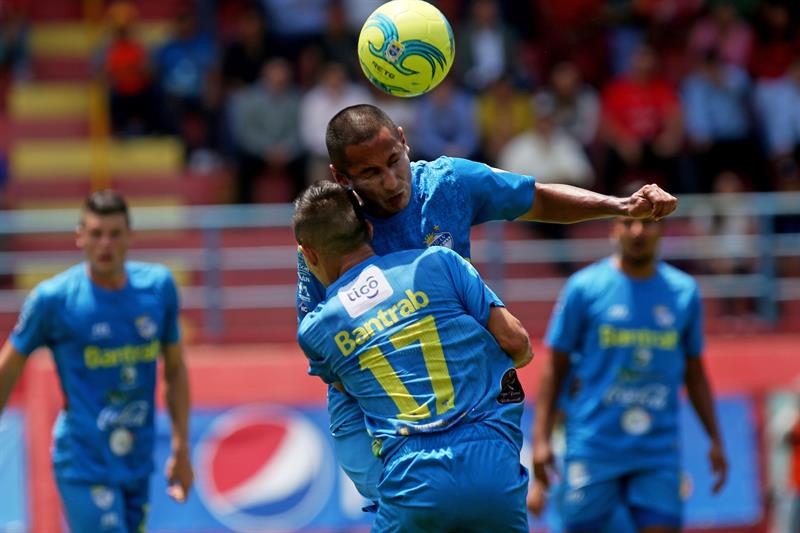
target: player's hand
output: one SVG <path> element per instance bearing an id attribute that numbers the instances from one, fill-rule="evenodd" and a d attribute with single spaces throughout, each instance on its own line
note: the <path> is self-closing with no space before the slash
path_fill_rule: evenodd
<path id="1" fill-rule="evenodd" d="M 529 489 L 526 502 L 528 509 L 533 516 L 539 517 L 543 511 L 546 503 L 548 488 L 543 484 L 537 480 L 534 480 Z"/>
<path id="2" fill-rule="evenodd" d="M 727 481 L 728 468 L 728 464 L 722 444 L 719 442 L 714 442 L 709 452 L 709 460 L 711 467 L 716 479 L 712 489 L 713 493 L 717 495 Z"/>
<path id="3" fill-rule="evenodd" d="M 668 193 L 655 184 L 649 184 L 644 186 L 628 198 L 627 216 L 635 218 L 651 218 L 658 220 L 672 213 L 677 208 L 677 198 Z"/>
<path id="4" fill-rule="evenodd" d="M 554 457 L 551 446 L 548 442 L 534 443 L 533 460 L 533 471 L 536 482 L 541 485 L 544 490 L 549 489 L 549 475 L 554 469 Z"/>
<path id="5" fill-rule="evenodd" d="M 166 463 L 165 474 L 168 483 L 167 494 L 177 502 L 182 503 L 186 501 L 190 489 L 193 483 L 194 476 L 192 467 L 189 456 L 188 450 L 173 453 Z"/>

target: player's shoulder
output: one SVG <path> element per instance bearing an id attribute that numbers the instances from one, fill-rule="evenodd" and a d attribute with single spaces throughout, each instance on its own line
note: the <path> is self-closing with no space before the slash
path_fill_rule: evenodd
<path id="1" fill-rule="evenodd" d="M 135 287 L 140 288 L 151 286 L 159 286 L 168 283 L 173 283 L 173 276 L 171 270 L 163 264 L 137 261 L 126 261 L 126 271 L 128 275 L 130 284 Z"/>
<path id="2" fill-rule="evenodd" d="M 43 281 L 36 285 L 32 292 L 40 299 L 48 299 L 57 298 L 69 292 L 82 282 L 87 279 L 86 268 L 85 263 L 80 263 L 70 267 L 63 271 Z"/>
<path id="3" fill-rule="evenodd" d="M 418 189 L 418 193 L 424 196 L 431 195 L 441 189 L 442 187 L 455 181 L 455 172 L 454 159 L 448 156 L 441 156 L 431 161 L 423 160 L 414 161 L 411 165 L 414 186 Z"/>
<path id="4" fill-rule="evenodd" d="M 692 276 L 684 271 L 664 261 L 660 261 L 657 268 L 658 275 L 669 285 L 680 290 L 697 290 L 698 286 L 696 279 Z"/>
<path id="5" fill-rule="evenodd" d="M 608 277 L 616 272 L 609 258 L 603 258 L 580 269 L 574 273 L 568 278 L 567 287 L 574 290 L 579 289 L 585 290 L 591 287 L 597 286 L 603 283 Z"/>

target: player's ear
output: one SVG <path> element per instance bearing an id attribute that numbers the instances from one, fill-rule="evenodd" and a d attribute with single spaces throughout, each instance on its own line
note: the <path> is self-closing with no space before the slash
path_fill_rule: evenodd
<path id="1" fill-rule="evenodd" d="M 335 182 L 343 186 L 349 186 L 350 184 L 348 179 L 345 174 L 339 171 L 333 164 L 329 164 L 329 168 L 332 176 Z"/>
<path id="2" fill-rule="evenodd" d="M 371 242 L 373 238 L 374 229 L 373 225 L 369 220 L 365 220 L 365 222 L 367 229 L 368 235 Z"/>
<path id="3" fill-rule="evenodd" d="M 75 229 L 75 244 L 78 249 L 83 249 L 84 245 L 84 234 L 83 230 L 82 223 L 79 223 Z"/>
<path id="4" fill-rule="evenodd" d="M 319 257 L 317 253 L 311 248 L 306 245 L 298 245 L 298 249 L 302 254 L 305 260 L 307 265 L 311 267 L 316 266 L 319 262 Z"/>
<path id="5" fill-rule="evenodd" d="M 407 142 L 407 140 L 405 136 L 403 128 L 400 126 L 397 127 L 398 138 L 401 143 L 405 146 L 407 153 L 410 149 L 410 148 Z"/>

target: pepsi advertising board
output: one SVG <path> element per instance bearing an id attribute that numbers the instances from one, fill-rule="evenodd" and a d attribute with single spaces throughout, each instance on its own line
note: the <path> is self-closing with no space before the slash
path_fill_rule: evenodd
<path id="1" fill-rule="evenodd" d="M 148 530 L 161 533 L 194 532 L 280 533 L 301 532 L 367 532 L 373 515 L 361 511 L 366 502 L 336 464 L 328 431 L 328 417 L 325 407 L 293 408 L 271 404 L 252 404 L 224 410 L 195 410 L 192 417 L 193 459 L 195 466 L 196 484 L 186 505 L 176 504 L 166 494 L 162 468 L 170 451 L 169 422 L 163 413 L 159 413 L 156 460 L 159 470 L 152 478 L 152 502 Z M 685 405 L 682 413 L 684 476 L 687 527 L 726 528 L 756 524 L 761 518 L 756 438 L 750 400 L 741 395 L 721 398 L 717 405 L 731 467 L 728 483 L 720 495 L 712 496 L 709 490 L 713 483 L 707 462 L 708 442 L 695 415 Z M 530 521 L 536 532 L 547 529 L 542 522 Z M 529 428 L 532 409 L 528 406 L 523 423 Z M 529 458 L 530 446 L 527 442 L 522 454 Z"/>

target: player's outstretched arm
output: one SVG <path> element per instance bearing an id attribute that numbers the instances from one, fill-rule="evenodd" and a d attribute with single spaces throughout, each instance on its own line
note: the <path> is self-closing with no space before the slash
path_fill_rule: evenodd
<path id="1" fill-rule="evenodd" d="M 167 493 L 178 502 L 184 502 L 193 483 L 193 471 L 190 459 L 189 434 L 190 399 L 188 373 L 184 360 L 182 346 L 179 342 L 164 346 L 164 364 L 165 398 L 172 424 L 172 453 L 167 463 L 165 473 L 168 483 Z"/>
<path id="2" fill-rule="evenodd" d="M 719 492 L 727 480 L 728 465 L 715 413 L 713 395 L 700 357 L 690 357 L 686 360 L 685 383 L 690 401 L 711 441 L 711 448 L 709 452 L 709 459 L 712 470 L 716 476 L 716 480 L 712 489 L 714 493 Z"/>
<path id="3" fill-rule="evenodd" d="M 490 311 L 487 327 L 488 331 L 494 336 L 502 350 L 507 353 L 514 363 L 515 368 L 521 368 L 530 363 L 533 358 L 533 354 L 528 334 L 519 320 L 508 311 L 505 307 L 493 306 Z"/>
<path id="4" fill-rule="evenodd" d="M 660 219 L 672 213 L 677 206 L 677 199 L 654 184 L 646 185 L 627 198 L 619 198 L 605 195 L 573 186 L 560 184 L 544 184 L 536 183 L 533 204 L 530 210 L 519 218 L 525 220 L 558 223 L 573 223 L 587 220 L 619 216 Z"/>
<path id="5" fill-rule="evenodd" d="M 9 341 L 6 342 L 0 351 L 0 414 L 3 412 L 14 385 L 22 373 L 27 357 L 17 351 Z"/>

